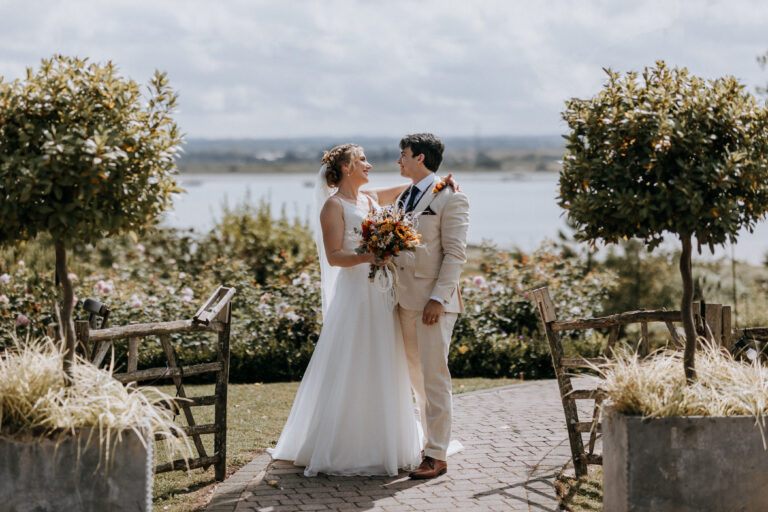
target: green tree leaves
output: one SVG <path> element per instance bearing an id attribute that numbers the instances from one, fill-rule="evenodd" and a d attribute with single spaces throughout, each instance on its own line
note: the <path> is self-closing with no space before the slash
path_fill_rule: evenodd
<path id="1" fill-rule="evenodd" d="M 41 231 L 49 231 L 55 241 L 69 247 L 78 242 L 90 243 L 104 237 L 139 229 L 171 205 L 172 194 L 179 190 L 173 176 L 176 172 L 175 159 L 182 141 L 180 132 L 172 117 L 178 97 L 170 90 L 165 73 L 156 72 L 150 81 L 146 98 L 134 81 L 120 77 L 112 63 L 101 65 L 75 58 L 57 56 L 43 61 L 38 70 L 28 69 L 26 79 L 0 83 L 0 243 L 32 239 Z"/>
<path id="2" fill-rule="evenodd" d="M 562 115 L 570 128 L 560 181 L 559 203 L 575 223 L 579 237 L 592 243 L 599 241 L 612 243 L 635 236 L 654 248 L 666 233 L 694 235 L 700 245 L 716 246 L 734 240 L 741 227 L 751 229 L 768 209 L 768 111 L 733 77 L 706 80 L 693 76 L 685 69 L 669 68 L 661 61 L 654 67 L 645 69 L 642 74 L 628 73 L 624 77 L 607 69 L 608 79 L 602 91 L 590 99 L 570 99 Z"/>

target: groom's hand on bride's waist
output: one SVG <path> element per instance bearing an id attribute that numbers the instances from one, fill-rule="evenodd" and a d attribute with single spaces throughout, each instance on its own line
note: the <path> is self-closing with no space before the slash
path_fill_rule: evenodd
<path id="1" fill-rule="evenodd" d="M 444 308 L 443 304 L 434 299 L 430 299 L 426 305 L 423 311 L 423 315 L 422 320 L 425 325 L 433 325 L 437 323 L 441 316 L 444 312 Z"/>

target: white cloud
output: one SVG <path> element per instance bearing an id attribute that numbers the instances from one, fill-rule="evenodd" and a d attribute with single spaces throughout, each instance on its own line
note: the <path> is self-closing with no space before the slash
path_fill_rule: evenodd
<path id="1" fill-rule="evenodd" d="M 499 1 L 392 1 L 336 0 L 323 2 L 185 1 L 7 1 L 0 6 L 0 74 L 7 79 L 23 76 L 25 66 L 36 66 L 40 58 L 59 52 L 116 62 L 124 73 L 143 83 L 156 68 L 167 71 L 182 100 L 178 119 L 185 132 L 194 137 L 268 137 L 314 135 L 396 135 L 416 129 L 427 129 L 443 134 L 523 134 L 556 133 L 563 129 L 558 116 L 565 98 L 595 94 L 602 82 L 604 65 L 620 71 L 638 70 L 660 58 L 709 78 L 732 73 L 751 87 L 768 82 L 768 72 L 759 69 L 754 57 L 768 50 L 764 27 L 768 25 L 768 8 L 761 1 L 695 2 L 650 0 L 633 2 L 549 0 L 540 2 Z"/>

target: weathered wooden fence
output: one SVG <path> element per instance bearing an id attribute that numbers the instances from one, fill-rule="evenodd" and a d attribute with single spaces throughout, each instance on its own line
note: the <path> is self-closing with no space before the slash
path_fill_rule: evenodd
<path id="1" fill-rule="evenodd" d="M 622 327 L 631 324 L 640 324 L 640 338 L 637 349 L 641 357 L 649 354 L 648 323 L 664 323 L 674 343 L 679 347 L 683 345 L 675 325 L 682 322 L 680 311 L 654 310 L 645 310 L 626 312 L 603 317 L 566 320 L 558 320 L 548 289 L 544 287 L 531 291 L 529 296 L 538 308 L 551 353 L 553 365 L 562 400 L 576 476 L 587 475 L 587 465 L 602 465 L 602 456 L 594 451 L 596 441 L 602 427 L 600 422 L 601 404 L 606 395 L 598 388 L 574 390 L 571 382 L 572 376 L 567 370 L 575 368 L 588 369 L 606 364 L 606 358 L 565 358 L 559 332 L 564 331 L 609 328 L 609 335 L 606 352 L 608 358 L 612 355 Z M 697 333 L 730 350 L 735 340 L 743 338 L 763 339 L 768 341 L 768 328 L 731 329 L 731 306 L 695 302 L 693 306 Z M 580 421 L 575 400 L 594 400 L 591 421 Z M 582 434 L 589 434 L 586 450 Z"/>
<path id="2" fill-rule="evenodd" d="M 177 397 L 170 405 L 176 414 L 183 410 L 187 424 L 183 429 L 193 440 L 198 457 L 191 460 L 180 459 L 156 466 L 154 472 L 159 473 L 175 470 L 183 470 L 214 465 L 216 480 L 224 480 L 226 472 L 227 395 L 230 349 L 231 300 L 236 292 L 235 288 L 220 286 L 199 309 L 192 319 L 139 324 L 92 329 L 88 320 L 76 321 L 75 326 L 78 340 L 86 349 L 90 359 L 97 365 L 101 365 L 114 340 L 128 339 L 128 358 L 126 372 L 115 374 L 114 378 L 125 384 L 150 380 L 172 379 L 177 391 Z M 218 334 L 217 357 L 215 362 L 184 366 L 179 365 L 170 335 L 191 332 L 209 332 Z M 137 365 L 138 348 L 141 341 L 154 336 L 159 337 L 167 362 L 167 366 L 138 370 Z M 187 398 L 182 382 L 183 378 L 212 372 L 217 373 L 214 395 Z M 197 425 L 191 408 L 211 405 L 215 407 L 214 423 Z M 205 434 L 214 434 L 214 452 L 211 456 L 207 454 L 200 436 Z"/>

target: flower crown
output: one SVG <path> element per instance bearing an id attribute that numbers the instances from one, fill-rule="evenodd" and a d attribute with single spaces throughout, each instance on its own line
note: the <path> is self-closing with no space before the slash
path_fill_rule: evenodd
<path id="1" fill-rule="evenodd" d="M 325 151 L 321 161 L 324 164 L 328 164 L 330 159 L 330 151 Z"/>

